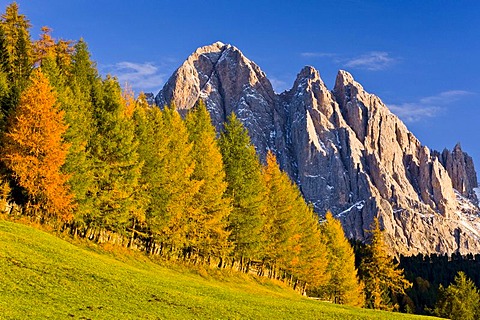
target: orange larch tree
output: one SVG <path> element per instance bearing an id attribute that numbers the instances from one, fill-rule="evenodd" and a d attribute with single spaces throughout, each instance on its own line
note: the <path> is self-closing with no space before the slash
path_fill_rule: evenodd
<path id="1" fill-rule="evenodd" d="M 68 176 L 62 173 L 61 169 L 65 161 L 69 146 L 62 140 L 67 128 L 64 119 L 64 112 L 59 110 L 56 106 L 56 94 L 46 78 L 38 68 L 31 75 L 30 84 L 24 92 L 16 109 L 8 118 L 7 130 L 3 138 L 3 151 L 1 155 L 1 159 L 12 173 L 13 178 L 25 192 L 28 200 L 26 207 L 30 213 L 43 220 L 48 220 L 52 218 L 67 221 L 71 219 L 73 207 L 73 198 L 67 186 Z"/>

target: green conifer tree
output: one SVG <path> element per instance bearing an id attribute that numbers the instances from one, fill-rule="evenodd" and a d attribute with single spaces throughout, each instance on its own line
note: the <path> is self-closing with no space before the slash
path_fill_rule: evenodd
<path id="1" fill-rule="evenodd" d="M 25 89 L 28 83 L 29 76 L 33 67 L 33 62 L 32 47 L 29 30 L 31 25 L 25 15 L 19 13 L 18 5 L 15 2 L 7 6 L 5 13 L 1 16 L 0 23 L 0 61 L 1 73 L 7 78 L 9 86 L 8 91 L 8 95 L 2 97 L 2 110 L 5 116 L 18 104 L 21 92 Z"/>
<path id="2" fill-rule="evenodd" d="M 217 142 L 215 129 L 211 122 L 210 114 L 208 112 L 204 103 L 200 101 L 193 111 L 189 112 L 186 117 L 186 123 L 189 135 L 189 140 L 193 145 L 192 154 L 195 161 L 195 168 L 192 174 L 192 178 L 198 181 L 202 181 L 199 191 L 195 194 L 194 201 L 194 205 L 197 209 L 197 215 L 192 218 L 192 222 L 188 231 L 188 237 L 191 245 L 200 255 L 204 256 L 225 257 L 230 253 L 231 248 L 228 238 L 230 233 L 226 230 L 228 218 L 232 210 L 231 199 L 226 195 L 227 185 L 225 178 L 225 172 L 221 153 Z"/>
<path id="3" fill-rule="evenodd" d="M 134 130 L 134 123 L 132 119 L 125 116 L 126 105 L 121 93 L 120 87 L 116 79 L 108 77 L 102 83 L 102 99 L 95 105 L 94 118 L 96 129 L 90 144 L 90 150 L 94 163 L 94 176 L 96 184 L 96 192 L 93 196 L 94 202 L 93 208 L 97 210 L 92 217 L 96 226 L 121 233 L 125 233 L 127 229 L 140 220 L 144 220 L 143 200 L 139 191 L 139 181 L 143 163 L 139 161 L 138 146 Z"/>
<path id="4" fill-rule="evenodd" d="M 434 315 L 444 318 L 448 318 L 454 320 L 474 320 L 480 318 L 480 294 L 473 281 L 467 278 L 464 272 L 460 272 L 455 276 L 454 283 L 445 288 L 440 284 L 439 293 L 439 297 L 434 310 Z"/>
<path id="5" fill-rule="evenodd" d="M 261 172 L 261 165 L 257 156 L 254 148 L 251 144 L 247 131 L 233 113 L 225 124 L 220 137 L 220 145 L 226 172 L 226 179 L 228 184 L 227 193 L 233 200 L 233 210 L 229 218 L 230 241 L 235 245 L 233 255 L 240 260 L 240 268 L 244 268 L 245 264 L 243 262 L 244 258 L 252 259 L 253 258 L 257 259 L 261 257 L 265 239 L 262 230 L 265 218 L 266 202 L 266 189 Z"/>

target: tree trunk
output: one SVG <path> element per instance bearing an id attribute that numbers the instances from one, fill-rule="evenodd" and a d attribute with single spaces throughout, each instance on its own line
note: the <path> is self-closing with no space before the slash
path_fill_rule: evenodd
<path id="1" fill-rule="evenodd" d="M 128 246 L 130 249 L 133 245 L 135 232 L 136 223 L 136 219 L 133 219 L 132 227 L 132 231 L 130 240 L 128 244 Z"/>

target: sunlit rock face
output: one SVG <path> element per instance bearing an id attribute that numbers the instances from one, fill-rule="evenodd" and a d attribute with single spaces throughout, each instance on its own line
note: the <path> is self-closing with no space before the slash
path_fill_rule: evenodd
<path id="1" fill-rule="evenodd" d="M 478 203 L 474 190 L 477 186 L 476 175 L 472 159 L 457 145 L 452 152 L 446 150 L 441 153 L 431 151 L 420 142 L 377 96 L 367 93 L 347 71 L 339 71 L 333 90 L 327 89 L 318 71 L 311 67 L 302 68 L 291 89 L 280 94 L 275 93 L 270 82 L 258 66 L 232 45 L 217 43 L 197 49 L 175 72 L 155 98 L 157 106 L 173 103 L 184 114 L 200 99 L 205 102 L 216 127 L 219 131 L 228 115 L 234 112 L 248 130 L 259 156 L 263 160 L 269 149 L 275 153 L 281 166 L 298 185 L 306 200 L 312 203 L 320 217 L 329 209 L 342 222 L 347 236 L 361 240 L 369 240 L 366 231 L 377 216 L 386 231 L 386 239 L 394 253 L 408 255 L 420 253 L 480 253 L 480 224 Z"/>

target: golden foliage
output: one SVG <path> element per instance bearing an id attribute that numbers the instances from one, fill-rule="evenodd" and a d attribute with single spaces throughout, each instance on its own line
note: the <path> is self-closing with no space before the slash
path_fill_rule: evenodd
<path id="1" fill-rule="evenodd" d="M 52 29 L 46 26 L 41 27 L 42 34 L 40 35 L 40 39 L 33 44 L 33 51 L 35 63 L 39 64 L 43 59 L 50 58 L 55 58 L 55 42 L 51 35 Z"/>
<path id="2" fill-rule="evenodd" d="M 65 161 L 69 146 L 63 142 L 62 135 L 67 131 L 67 126 L 64 121 L 64 112 L 56 109 L 56 96 L 46 77 L 37 69 L 32 73 L 30 85 L 24 92 L 15 111 L 8 119 L 7 131 L 3 139 L 4 149 L 1 158 L 12 172 L 19 185 L 27 191 L 29 201 L 28 205 L 36 214 L 40 213 L 42 217 L 53 216 L 65 221 L 71 220 L 73 206 L 72 197 L 66 184 L 69 177 L 61 172 L 61 168 Z"/>
<path id="3" fill-rule="evenodd" d="M 136 104 L 136 100 L 134 96 L 134 92 L 128 84 L 126 84 L 124 89 L 122 92 L 122 102 L 124 106 L 123 111 L 124 109 L 124 115 L 127 119 L 131 119 L 135 110 Z"/>
<path id="4" fill-rule="evenodd" d="M 392 257 L 388 255 L 383 233 L 380 228 L 380 224 L 376 216 L 374 222 L 370 231 L 372 235 L 371 244 L 367 245 L 368 256 L 362 262 L 360 268 L 363 274 L 365 285 L 365 289 L 367 301 L 367 307 L 378 309 L 389 310 L 398 309 L 398 306 L 392 304 L 390 300 L 390 294 L 405 294 L 405 290 L 413 285 L 404 277 L 403 270 L 398 268 L 398 263 L 395 263 Z"/>

